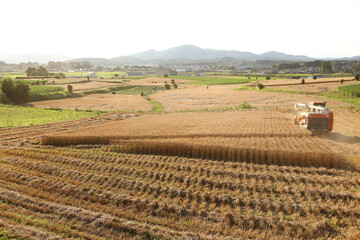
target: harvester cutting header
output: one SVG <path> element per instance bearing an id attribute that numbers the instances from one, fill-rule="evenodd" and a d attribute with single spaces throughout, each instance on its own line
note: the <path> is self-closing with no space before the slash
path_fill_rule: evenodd
<path id="1" fill-rule="evenodd" d="M 318 101 L 314 102 L 310 102 L 309 104 L 295 103 L 295 113 L 296 115 L 294 119 L 294 124 L 299 125 L 308 130 L 309 130 L 315 134 L 319 134 L 323 133 L 327 134 L 332 131 L 333 127 L 333 113 L 330 108 L 326 107 L 326 101 Z M 307 111 L 299 111 L 299 108 L 307 108 Z"/>

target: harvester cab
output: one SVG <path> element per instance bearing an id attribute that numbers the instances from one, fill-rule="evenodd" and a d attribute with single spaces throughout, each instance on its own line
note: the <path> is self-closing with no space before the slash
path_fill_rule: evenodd
<path id="1" fill-rule="evenodd" d="M 332 131 L 333 127 L 333 113 L 330 108 L 326 107 L 326 101 L 318 101 L 314 102 L 310 102 L 309 104 L 295 103 L 295 113 L 294 124 L 299 125 L 304 128 L 311 131 L 314 134 L 323 134 L 321 133 L 327 134 Z"/>

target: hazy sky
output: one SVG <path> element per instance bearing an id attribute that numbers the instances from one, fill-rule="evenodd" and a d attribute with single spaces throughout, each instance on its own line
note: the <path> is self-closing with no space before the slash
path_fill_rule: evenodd
<path id="1" fill-rule="evenodd" d="M 340 57 L 360 55 L 360 0 L 303 0 L 299 1 L 285 0 L 222 0 L 218 1 L 206 0 L 99 0 L 0 0 L 1 31 L 0 44 L 0 55 L 19 53 L 31 53 L 35 52 L 57 54 L 73 57 L 114 57 L 127 55 L 151 49 L 162 50 L 184 44 L 192 44 L 205 48 L 246 51 L 261 53 L 272 50 L 298 55 L 302 54 L 312 57 Z"/>

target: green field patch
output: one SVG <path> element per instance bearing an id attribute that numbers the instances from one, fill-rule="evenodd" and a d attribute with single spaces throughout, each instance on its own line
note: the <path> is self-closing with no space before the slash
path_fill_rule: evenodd
<path id="1" fill-rule="evenodd" d="M 29 97 L 28 102 L 37 101 L 50 100 L 57 99 L 61 99 L 69 97 L 69 93 L 66 91 L 61 87 L 42 85 L 29 85 L 30 90 L 29 91 Z M 26 80 L 17 80 L 13 82 L 18 82 L 27 83 L 30 81 Z M 0 98 L 0 102 L 6 103 L 4 101 L 4 100 Z M 2 93 L 1 88 L 1 82 L 0 85 L 0 93 Z"/>
<path id="2" fill-rule="evenodd" d="M 338 91 L 346 95 L 353 97 L 360 97 L 360 84 L 356 84 L 352 85 L 342 86 L 338 87 Z"/>
<path id="3" fill-rule="evenodd" d="M 110 78 L 115 77 L 116 74 L 120 75 L 118 76 L 123 76 L 127 73 L 123 71 L 113 71 L 109 72 L 105 71 L 100 71 L 98 72 L 94 72 L 95 74 L 96 77 Z M 81 72 L 63 72 L 67 78 L 68 77 L 72 76 L 79 77 L 87 77 L 89 72 L 93 72 L 94 71 L 83 71 Z"/>
<path id="4" fill-rule="evenodd" d="M 358 109 L 356 110 L 360 111 L 360 97 L 353 97 L 352 95 L 346 94 L 338 90 L 326 92 L 326 93 L 313 92 L 297 90 L 293 89 L 286 89 L 272 88 L 266 87 L 263 89 L 259 89 L 255 87 L 245 86 L 241 86 L 236 88 L 236 90 L 246 90 L 262 92 L 276 92 L 288 94 L 293 94 L 308 95 L 319 96 L 323 97 L 340 101 L 351 104 L 351 108 Z M 342 86 L 338 88 L 342 88 L 344 86 Z M 348 86 L 352 86 L 354 85 L 350 85 Z"/>
<path id="5" fill-rule="evenodd" d="M 11 127 L 26 126 L 58 122 L 73 120 L 95 116 L 104 113 L 97 111 L 79 111 L 59 109 L 43 109 L 31 107 L 27 107 L 6 105 L 0 104 L 0 128 Z"/>
<path id="6" fill-rule="evenodd" d="M 55 92 L 64 91 L 64 88 L 60 87 L 52 86 L 34 85 L 30 85 L 29 88 L 30 86 L 30 93 L 38 93 L 43 92 L 41 93 L 51 92 Z"/>
<path id="7" fill-rule="evenodd" d="M 173 79 L 174 79 L 195 80 L 192 82 L 188 82 L 185 84 L 196 85 L 219 85 L 232 84 L 236 84 L 247 83 L 251 81 L 252 80 L 247 78 L 249 77 L 220 77 L 222 78 L 216 77 L 206 77 L 188 76 L 171 76 L 168 78 Z"/>
<path id="8" fill-rule="evenodd" d="M 61 99 L 69 97 L 69 93 L 66 91 L 61 87 L 50 86 L 34 85 L 30 85 L 29 100 L 29 102 L 38 101 Z"/>
<path id="9" fill-rule="evenodd" d="M 291 94 L 309 95 L 316 95 L 317 93 L 318 92 L 313 92 L 297 90 L 293 89 L 286 89 L 274 88 L 266 87 L 262 89 L 261 90 L 256 87 L 246 86 L 239 86 L 241 87 L 237 87 L 236 90 L 247 90 L 263 92 L 277 92 Z"/>
<path id="10" fill-rule="evenodd" d="M 156 93 L 157 91 L 161 91 L 165 90 L 165 87 L 163 86 L 146 86 L 134 85 L 130 85 L 125 88 L 115 91 L 116 94 L 126 94 L 135 95 L 139 95 L 143 94 L 143 96 L 147 96 Z"/>

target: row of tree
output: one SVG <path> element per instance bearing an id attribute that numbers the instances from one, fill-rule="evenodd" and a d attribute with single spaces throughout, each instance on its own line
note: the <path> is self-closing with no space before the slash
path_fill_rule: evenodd
<path id="1" fill-rule="evenodd" d="M 28 101 L 29 97 L 29 93 L 30 89 L 29 85 L 19 82 L 14 83 L 9 77 L 7 77 L 3 79 L 1 89 L 3 93 L 5 93 L 8 98 L 14 102 L 18 104 L 24 103 Z"/>
<path id="2" fill-rule="evenodd" d="M 37 69 L 32 67 L 28 67 L 25 72 L 26 72 L 27 76 L 48 76 L 49 74 L 47 70 L 42 66 L 41 66 Z"/>
<path id="3" fill-rule="evenodd" d="M 333 66 L 335 66 L 335 68 L 342 67 L 344 66 L 344 63 L 337 61 L 333 62 L 329 61 L 325 61 L 317 60 L 315 61 L 305 62 L 301 63 L 297 62 L 292 62 L 280 63 L 275 67 L 279 70 L 293 69 L 297 69 L 303 67 L 307 67 L 318 68 L 319 73 L 324 74 L 330 74 L 334 72 Z M 356 73 L 360 73 L 360 63 L 356 62 L 354 62 L 353 64 L 352 62 L 353 70 L 352 70 L 350 66 L 350 72 L 356 74 Z M 349 60 L 345 63 L 349 64 Z"/>

